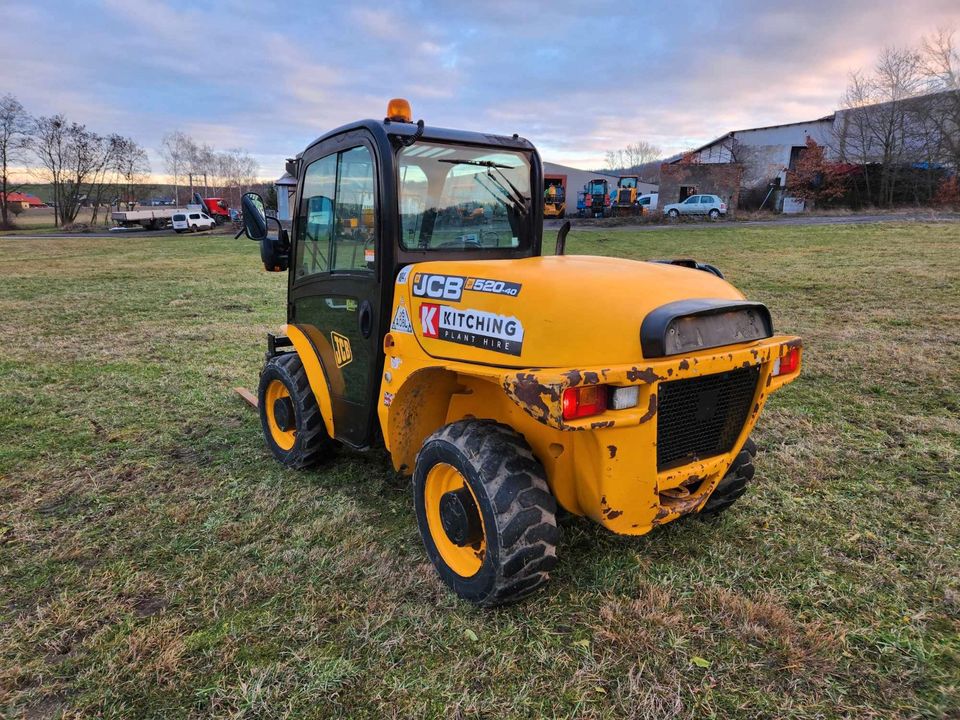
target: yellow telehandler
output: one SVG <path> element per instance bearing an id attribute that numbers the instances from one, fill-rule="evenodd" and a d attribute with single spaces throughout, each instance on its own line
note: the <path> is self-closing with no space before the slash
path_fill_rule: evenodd
<path id="1" fill-rule="evenodd" d="M 278 461 L 298 469 L 326 461 L 336 443 L 359 450 L 385 444 L 396 470 L 412 476 L 413 505 L 426 553 L 447 585 L 459 596 L 482 607 L 514 601 L 542 586 L 557 563 L 557 507 L 591 519 L 618 534 L 639 535 L 689 514 L 720 514 L 742 495 L 753 474 L 751 432 L 770 393 L 798 377 L 802 355 L 800 338 L 775 334 L 767 307 L 747 300 L 711 266 L 689 260 L 647 262 L 563 254 L 568 223 L 559 231 L 555 256 L 542 255 L 543 172 L 534 145 L 520 137 L 442 129 L 414 123 L 407 101 L 391 100 L 385 120 L 358 121 L 331 131 L 310 144 L 286 169 L 298 179 L 292 227 L 271 230 L 259 195 L 243 197 L 244 230 L 258 243 L 265 270 L 288 273 L 287 322 L 280 335 L 270 335 L 257 397 L 265 442 Z"/>

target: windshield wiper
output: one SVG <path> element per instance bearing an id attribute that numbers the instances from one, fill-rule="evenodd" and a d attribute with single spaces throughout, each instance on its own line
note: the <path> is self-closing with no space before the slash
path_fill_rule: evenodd
<path id="1" fill-rule="evenodd" d="M 512 169 L 511 166 L 504 165 L 495 163 L 491 161 L 456 159 L 439 159 L 438 162 L 461 165 L 459 164 L 491 168 L 506 169 Z"/>
<path id="2" fill-rule="evenodd" d="M 514 210 L 519 215 L 524 217 L 527 213 L 527 209 L 525 203 L 519 202 L 493 177 L 488 175 L 490 181 L 494 184 L 494 188 L 501 194 L 499 195 L 495 192 L 483 182 L 481 180 L 481 176 L 474 176 L 474 180 L 495 199 L 504 205 Z"/>
<path id="3" fill-rule="evenodd" d="M 512 190 L 514 194 L 514 201 L 525 205 L 525 199 L 522 193 L 509 179 L 500 169 L 500 168 L 504 166 L 494 165 L 492 167 L 498 171 L 498 173 Z"/>

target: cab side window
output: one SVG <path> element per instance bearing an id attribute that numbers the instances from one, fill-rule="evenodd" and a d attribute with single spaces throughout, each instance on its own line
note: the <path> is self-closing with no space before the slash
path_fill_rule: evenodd
<path id="1" fill-rule="evenodd" d="M 376 238 L 374 192 L 374 169 L 372 157 L 366 146 L 359 146 L 340 153 L 335 203 L 335 226 L 330 269 L 336 271 L 373 271 L 375 256 L 375 242 Z"/>
<path id="2" fill-rule="evenodd" d="M 375 260 L 375 176 L 372 155 L 364 145 L 318 159 L 306 168 L 298 217 L 296 260 L 296 278 L 333 271 L 373 271 Z"/>
<path id="3" fill-rule="evenodd" d="M 306 168 L 298 216 L 298 227 L 296 249 L 296 278 L 304 277 L 329 270 L 330 247 L 334 225 L 334 202 L 337 173 L 337 154 L 332 154 L 315 161 Z"/>

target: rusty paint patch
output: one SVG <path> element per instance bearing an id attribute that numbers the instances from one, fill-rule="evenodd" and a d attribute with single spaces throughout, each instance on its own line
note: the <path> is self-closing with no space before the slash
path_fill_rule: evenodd
<path id="1" fill-rule="evenodd" d="M 657 411 L 657 405 L 658 403 L 657 394 L 651 392 L 648 408 L 646 412 L 639 420 L 640 425 L 647 422 L 654 417 Z"/>
<path id="2" fill-rule="evenodd" d="M 610 508 L 608 504 L 605 496 L 601 496 L 601 513 L 607 520 L 611 520 L 615 519 L 623 514 L 623 511 Z"/>
<path id="3" fill-rule="evenodd" d="M 651 384 L 662 378 L 656 373 L 652 367 L 641 370 L 636 367 L 632 367 L 626 374 L 627 380 L 631 382 L 641 382 Z"/>
<path id="4" fill-rule="evenodd" d="M 582 377 L 581 373 L 577 370 L 571 370 L 564 373 L 564 377 L 568 380 L 567 381 L 568 386 L 576 386 L 580 385 L 582 381 Z"/>
<path id="5" fill-rule="evenodd" d="M 505 391 L 512 399 L 532 416 L 540 420 L 557 422 L 559 418 L 552 417 L 552 413 L 559 413 L 559 390 L 555 386 L 542 384 L 537 380 L 536 376 L 530 373 L 518 373 L 515 377 L 506 379 L 503 386 Z M 549 398 L 549 404 L 544 398 Z"/>
<path id="6" fill-rule="evenodd" d="M 618 450 L 617 446 L 613 445 L 608 445 L 607 448 L 609 454 L 609 458 L 611 459 L 615 458 Z"/>
<path id="7" fill-rule="evenodd" d="M 685 370 L 689 369 L 690 365 L 689 361 L 686 359 L 682 359 L 679 364 L 678 366 L 680 370 Z"/>
<path id="8" fill-rule="evenodd" d="M 593 429 L 601 429 L 608 428 L 614 426 L 615 422 L 613 421 L 599 421 L 591 423 L 590 428 Z"/>
<path id="9" fill-rule="evenodd" d="M 600 383 L 600 379 L 598 373 L 589 371 L 583 373 L 583 383 L 587 385 L 595 385 Z"/>

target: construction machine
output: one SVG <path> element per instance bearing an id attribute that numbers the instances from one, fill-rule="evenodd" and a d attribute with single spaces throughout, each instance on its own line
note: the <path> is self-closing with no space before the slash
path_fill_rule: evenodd
<path id="1" fill-rule="evenodd" d="M 265 270 L 286 273 L 286 325 L 269 336 L 256 399 L 266 445 L 277 460 L 294 469 L 335 462 L 336 445 L 360 450 L 385 446 L 395 471 L 411 478 L 412 505 L 426 554 L 445 583 L 460 597 L 483 607 L 515 601 L 543 586 L 558 562 L 558 509 L 590 519 L 619 535 L 642 535 L 685 516 L 721 514 L 743 495 L 754 473 L 752 431 L 770 395 L 799 376 L 802 350 L 799 337 L 775 334 L 770 313 L 762 303 L 749 301 L 712 266 L 686 259 L 645 262 L 607 257 L 565 255 L 567 224 L 560 230 L 554 255 L 543 254 L 543 170 L 537 149 L 523 137 L 453 130 L 414 123 L 409 102 L 390 100 L 385 119 L 353 122 L 323 134 L 287 165 L 298 182 L 290 231 L 266 216 L 260 196 L 243 196 L 244 230 L 258 245 Z M 467 226 L 463 221 L 463 207 L 483 208 L 482 218 Z"/>
<path id="2" fill-rule="evenodd" d="M 566 212 L 566 187 L 567 175 L 544 175 L 544 207 L 543 214 L 544 218 L 551 218 L 564 219 Z"/>
<path id="3" fill-rule="evenodd" d="M 584 187 L 585 213 L 588 217 L 598 217 L 602 218 L 610 216 L 611 200 L 609 182 L 607 179 L 598 178 L 588 181 Z"/>
<path id="4" fill-rule="evenodd" d="M 613 206 L 613 211 L 614 215 L 632 215 L 641 214 L 642 210 L 638 203 L 639 191 L 638 187 L 639 183 L 639 176 L 633 175 L 619 176 Z"/>

